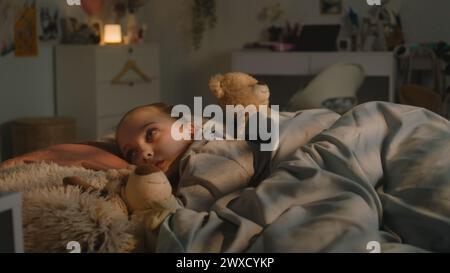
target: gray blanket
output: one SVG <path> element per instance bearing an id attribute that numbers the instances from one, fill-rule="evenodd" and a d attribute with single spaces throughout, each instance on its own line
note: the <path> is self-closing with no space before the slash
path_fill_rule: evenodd
<path id="1" fill-rule="evenodd" d="M 413 107 L 377 102 L 358 106 L 340 118 L 327 130 L 315 136 L 307 145 L 294 146 L 287 139 L 297 139 L 294 132 L 305 133 L 297 128 L 281 130 L 281 150 L 285 156 L 273 154 L 270 175 L 254 187 L 245 188 L 219 199 L 210 211 L 200 212 L 187 209 L 180 209 L 162 224 L 158 238 L 157 252 L 367 252 L 371 251 L 392 252 L 450 251 L 450 122 L 426 110 Z"/>

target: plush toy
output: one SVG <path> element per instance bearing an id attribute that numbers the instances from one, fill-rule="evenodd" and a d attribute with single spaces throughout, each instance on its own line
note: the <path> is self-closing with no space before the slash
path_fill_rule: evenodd
<path id="1" fill-rule="evenodd" d="M 167 215 L 175 211 L 179 206 L 178 202 L 172 194 L 172 188 L 165 174 L 153 165 L 144 165 L 138 167 L 131 171 L 124 170 L 118 173 L 116 178 L 122 179 L 113 179 L 102 189 L 97 188 L 78 177 L 68 177 L 64 178 L 63 182 L 65 186 L 78 186 L 82 191 L 97 192 L 102 196 L 111 200 L 131 215 L 138 215 L 149 230 L 155 230 Z"/>
<path id="2" fill-rule="evenodd" d="M 259 82 L 254 78 L 247 74 L 238 72 L 233 72 L 222 75 L 220 74 L 213 77 L 209 83 L 209 87 L 218 100 L 223 109 L 227 105 L 241 105 L 245 107 L 251 105 L 255 105 L 259 111 L 260 105 L 268 106 L 269 104 L 270 91 L 267 85 Z"/>

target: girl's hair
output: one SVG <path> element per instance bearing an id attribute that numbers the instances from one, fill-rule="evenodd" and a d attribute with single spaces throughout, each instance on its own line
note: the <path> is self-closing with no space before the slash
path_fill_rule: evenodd
<path id="1" fill-rule="evenodd" d="M 167 114 L 170 118 L 171 116 L 172 108 L 174 107 L 173 105 L 169 105 L 164 103 L 152 103 L 154 104 L 145 105 L 136 107 L 128 111 L 121 119 L 116 127 L 116 133 L 126 118 L 128 116 L 136 111 L 149 107 L 151 107 L 155 108 L 159 111 L 164 114 Z"/>

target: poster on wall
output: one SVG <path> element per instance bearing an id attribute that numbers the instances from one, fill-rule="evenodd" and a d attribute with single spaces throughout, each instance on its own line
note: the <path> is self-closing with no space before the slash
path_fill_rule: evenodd
<path id="1" fill-rule="evenodd" d="M 320 3 L 320 10 L 322 15 L 334 15 L 341 14 L 342 12 L 342 0 L 321 0 Z"/>
<path id="2" fill-rule="evenodd" d="M 14 51 L 14 27 L 16 19 L 16 15 L 20 7 L 19 1 L 0 0 L 0 57 L 4 56 Z"/>
<path id="3" fill-rule="evenodd" d="M 37 16 L 35 3 L 32 4 L 24 6 L 19 15 L 15 23 L 14 32 L 14 36 L 15 56 L 21 57 L 28 56 L 38 56 L 38 46 L 37 23 Z"/>

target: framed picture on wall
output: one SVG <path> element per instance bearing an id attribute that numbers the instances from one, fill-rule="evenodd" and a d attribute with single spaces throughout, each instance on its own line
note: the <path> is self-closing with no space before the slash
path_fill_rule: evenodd
<path id="1" fill-rule="evenodd" d="M 343 7 L 342 9 L 343 3 L 342 5 L 342 0 L 320 0 L 320 10 L 322 15 L 332 15 L 341 14 Z"/>

